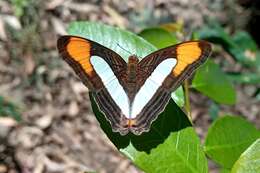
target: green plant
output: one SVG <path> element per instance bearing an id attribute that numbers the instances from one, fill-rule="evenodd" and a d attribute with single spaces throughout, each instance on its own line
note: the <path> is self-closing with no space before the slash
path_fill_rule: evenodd
<path id="1" fill-rule="evenodd" d="M 185 109 L 190 111 L 188 101 L 187 92 L 185 97 L 181 86 L 172 96 L 171 100 L 164 111 L 152 125 L 150 131 L 139 136 L 129 134 L 125 136 L 121 136 L 117 133 L 112 132 L 110 125 L 98 109 L 96 103 L 90 95 L 93 111 L 103 130 L 119 151 L 126 155 L 134 164 L 147 173 L 174 172 L 185 172 L 204 173 L 208 172 L 208 167 L 206 155 L 218 164 L 221 168 L 227 172 L 241 170 L 245 163 L 251 159 L 260 159 L 260 155 L 249 155 L 255 151 L 259 151 L 259 142 L 254 143 L 249 149 L 248 147 L 260 137 L 260 133 L 253 125 L 241 118 L 227 115 L 217 119 L 211 126 L 203 146 L 189 119 L 180 107 L 183 107 L 185 99 Z M 140 37 L 134 34 L 120 29 L 97 23 L 87 22 L 74 22 L 69 27 L 68 31 L 71 35 L 75 35 L 84 37 L 99 43 L 113 50 L 122 56 L 126 61 L 129 55 L 128 52 L 119 47 L 127 48 L 128 51 L 141 57 L 143 57 L 159 48 L 162 48 L 180 42 L 174 32 L 170 32 L 162 28 L 148 28 L 140 33 Z M 226 73 L 222 72 L 219 65 L 210 60 L 196 72 L 191 87 L 195 89 L 220 104 L 235 104 L 236 98 L 236 94 L 231 82 Z M 259 169 L 257 164 L 251 164 L 251 170 L 257 170 Z M 188 83 L 185 84 L 185 92 L 188 91 Z M 243 153 L 248 148 L 249 152 Z M 220 79 L 223 83 L 218 83 Z"/>
<path id="2" fill-rule="evenodd" d="M 18 121 L 22 120 L 21 119 L 21 115 L 19 111 L 18 110 L 17 106 L 16 106 L 12 103 L 8 101 L 1 96 L 0 97 L 0 117 L 11 117 Z"/>
<path id="3" fill-rule="evenodd" d="M 260 51 L 257 47 L 257 45 L 251 36 L 246 32 L 242 31 L 238 31 L 231 37 L 216 21 L 208 26 L 206 26 L 197 33 L 199 38 L 208 40 L 214 43 L 222 46 L 224 50 L 228 52 L 234 59 L 234 60 L 244 68 L 243 72 L 233 72 L 227 73 L 227 77 L 232 81 L 237 83 L 250 84 L 256 84 L 260 83 Z"/>
<path id="4" fill-rule="evenodd" d="M 14 6 L 14 11 L 16 16 L 19 17 L 23 16 L 25 11 L 27 10 L 25 9 L 34 3 L 34 1 L 30 0 L 10 0 L 10 3 L 11 1 L 13 8 Z"/>

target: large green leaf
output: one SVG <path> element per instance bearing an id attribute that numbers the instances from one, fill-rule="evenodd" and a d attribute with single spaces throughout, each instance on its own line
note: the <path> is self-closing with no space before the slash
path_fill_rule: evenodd
<path id="1" fill-rule="evenodd" d="M 142 58 L 156 50 L 156 47 L 155 47 L 151 44 L 145 40 L 130 32 L 121 29 L 116 27 L 113 27 L 99 23 L 93 22 L 74 22 L 69 25 L 68 32 L 69 34 L 84 37 L 99 43 L 104 46 L 109 48 L 116 52 L 124 58 L 127 63 L 127 61 L 129 56 L 130 56 L 128 52 L 130 52 Z"/>
<path id="2" fill-rule="evenodd" d="M 149 132 L 148 133 L 144 133 L 140 136 L 136 136 L 132 134 L 129 134 L 125 136 L 122 136 L 118 133 L 113 133 L 109 123 L 104 116 L 99 110 L 94 100 L 90 94 L 92 108 L 99 122 L 101 127 L 106 134 L 118 149 L 122 149 L 127 147 L 130 141 L 137 151 L 144 151 L 149 153 L 151 149 L 164 142 L 167 138 L 171 132 L 177 131 L 192 125 L 187 117 L 177 105 L 171 99 L 167 107 L 166 105 L 165 111 L 161 113 L 155 122 L 153 122 Z"/>
<path id="3" fill-rule="evenodd" d="M 175 34 L 169 32 L 164 29 L 157 27 L 153 27 L 155 28 L 148 28 L 143 30 L 139 33 L 139 37 L 140 36 L 152 44 L 159 49 L 161 49 L 178 43 L 179 42 Z"/>
<path id="4" fill-rule="evenodd" d="M 260 138 L 259 138 L 249 147 L 248 147 L 246 151 L 244 151 L 234 165 L 232 169 L 231 173 L 255 173 L 260 172 Z"/>
<path id="5" fill-rule="evenodd" d="M 239 117 L 229 116 L 225 116 L 220 118 L 213 123 L 209 129 L 205 142 L 205 151 L 207 155 L 220 165 L 225 168 L 232 168 L 234 163 L 239 157 L 244 150 L 258 138 L 260 137 L 260 132 L 250 123 Z"/>
<path id="6" fill-rule="evenodd" d="M 213 62 L 212 60 L 208 60 L 207 62 L 196 71 L 195 76 L 192 82 L 192 87 L 219 103 L 230 104 L 234 104 L 236 101 L 236 95 L 235 90 L 232 85 L 230 81 L 227 78 L 224 72 L 222 72 L 218 65 Z"/>
<path id="7" fill-rule="evenodd" d="M 173 45 L 177 44 L 179 41 L 174 33 L 170 33 L 170 32 L 162 28 L 156 27 L 152 28 L 148 28 L 143 30 L 139 33 L 139 35 L 150 43 L 154 45 L 156 48 L 160 49 Z M 182 87 L 179 87 L 176 91 L 172 93 L 172 97 L 174 101 L 179 105 L 177 106 L 183 107 L 184 105 L 184 93 Z"/>
<path id="8" fill-rule="evenodd" d="M 157 119 L 152 125 L 149 133 L 145 133 L 139 136 L 135 136 L 131 134 L 122 137 L 119 133 L 112 132 L 109 122 L 105 118 L 103 114 L 99 111 L 91 96 L 92 101 L 92 108 L 103 130 L 116 147 L 134 162 L 140 169 L 144 170 L 148 173 L 158 172 L 158 169 L 166 173 L 168 169 L 173 173 L 175 168 L 176 172 L 180 170 L 191 172 L 207 172 L 207 163 L 205 155 L 201 149 L 199 142 L 199 140 L 191 126 L 190 122 L 187 117 L 171 99 L 163 113 L 161 113 Z M 152 170 L 146 162 L 152 163 L 157 169 Z M 159 152 L 166 155 L 158 157 Z M 172 157 L 172 161 L 168 159 Z M 174 161 L 178 160 L 178 162 Z"/>
<path id="9" fill-rule="evenodd" d="M 127 61 L 129 55 L 130 54 L 123 49 L 126 49 L 134 54 L 144 57 L 148 54 L 156 50 L 156 48 L 145 40 L 132 33 L 113 27 L 105 25 L 99 23 L 87 22 L 73 22 L 69 27 L 69 32 L 71 35 L 75 35 L 84 37 L 97 42 L 115 51 L 120 55 Z M 167 106 L 166 111 L 171 114 L 171 118 L 173 118 L 175 114 L 179 114 L 181 111 L 181 115 L 185 115 L 173 102 L 171 107 Z M 149 136 L 148 134 L 156 136 L 159 134 L 154 135 L 154 133 L 152 129 L 151 132 L 142 136 Z M 183 128 L 187 126 L 187 121 L 179 121 L 184 124 Z M 94 112 L 97 116 L 98 112 L 98 109 L 94 109 Z M 116 141 L 126 138 L 116 137 Z M 167 123 L 170 123 L 176 119 L 172 119 Z M 178 98 L 181 96 L 176 96 L 179 100 L 184 98 Z M 109 123 L 106 127 L 110 128 Z M 167 136 L 169 135 L 169 129 L 167 133 Z M 104 123 L 103 119 L 100 123 Z M 177 126 L 182 128 L 182 125 Z M 167 126 L 163 123 L 166 128 Z M 122 146 L 121 144 L 117 146 Z M 165 138 L 165 133 L 164 136 Z M 153 146 L 155 145 L 150 145 Z"/>
<path id="10" fill-rule="evenodd" d="M 131 134 L 122 137 L 119 133 L 113 133 L 110 125 L 98 108 L 90 93 L 90 97 L 93 111 L 100 124 L 101 127 L 108 137 L 115 145 L 119 149 L 129 157 L 136 164 L 142 169 L 152 173 L 156 171 L 148 168 L 147 162 L 155 163 L 153 166 L 165 171 L 170 170 L 174 167 L 176 170 L 190 170 L 193 172 L 207 172 L 207 164 L 205 156 L 200 147 L 199 140 L 191 126 L 190 121 L 180 108 L 171 99 L 164 112 L 160 114 L 156 121 L 153 122 L 150 131 L 139 136 Z M 129 32 L 101 24 L 86 22 L 77 22 L 70 25 L 69 34 L 82 36 L 97 42 L 115 51 L 127 60 L 129 54 L 124 50 L 121 47 L 142 57 L 143 57 L 157 49 L 141 38 Z M 180 164 L 171 163 L 168 167 L 170 157 L 173 161 L 176 156 L 181 159 Z M 155 157 L 159 153 L 165 153 L 165 157 Z"/>
<path id="11" fill-rule="evenodd" d="M 198 173 L 204 173 L 208 172 L 207 161 L 202 148 L 200 144 L 200 141 L 193 128 L 189 127 L 176 132 L 171 133 L 165 142 L 157 147 L 157 148 L 152 150 L 150 154 L 142 152 L 135 153 L 133 160 L 137 165 L 147 173 L 160 173 L 164 172 L 175 173 L 181 172 Z M 123 151 L 123 152 L 131 157 L 133 152 L 131 146 L 128 148 Z"/>

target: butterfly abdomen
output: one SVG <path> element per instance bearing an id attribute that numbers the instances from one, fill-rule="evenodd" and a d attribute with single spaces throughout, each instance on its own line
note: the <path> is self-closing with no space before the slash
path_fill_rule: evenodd
<path id="1" fill-rule="evenodd" d="M 137 69 L 139 60 L 138 59 L 135 55 L 131 56 L 130 56 L 128 60 L 127 69 L 127 73 L 126 77 L 127 76 L 126 80 L 127 86 L 127 90 L 130 102 L 131 101 L 132 101 L 134 97 L 136 92 L 137 82 Z"/>
<path id="2" fill-rule="evenodd" d="M 136 83 L 137 69 L 138 63 L 139 61 L 137 57 L 135 56 L 130 56 L 128 60 L 127 69 L 127 82 L 130 83 Z"/>

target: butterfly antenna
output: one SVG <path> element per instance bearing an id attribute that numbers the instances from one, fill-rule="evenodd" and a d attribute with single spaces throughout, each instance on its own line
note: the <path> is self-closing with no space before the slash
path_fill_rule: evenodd
<path id="1" fill-rule="evenodd" d="M 117 43 L 117 46 L 121 48 L 121 49 L 125 51 L 130 55 L 133 54 L 131 52 L 127 50 Z"/>

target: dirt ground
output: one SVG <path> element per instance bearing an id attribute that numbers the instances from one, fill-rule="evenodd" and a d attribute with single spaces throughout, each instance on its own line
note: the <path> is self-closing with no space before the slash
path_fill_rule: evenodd
<path id="1" fill-rule="evenodd" d="M 71 0 L 27 1 L 31 4 L 23 7 L 22 2 L 28 2 L 25 0 L 21 1 L 9 0 L 11 1 L 0 0 L 0 96 L 17 105 L 22 113 L 22 122 L 18 123 L 10 118 L 2 118 L 0 122 L 0 173 L 28 173 L 55 172 L 70 173 L 88 171 L 96 171 L 100 173 L 137 173 L 142 172 L 121 154 L 117 150 L 101 130 L 97 121 L 91 110 L 87 89 L 74 74 L 72 70 L 59 57 L 56 48 L 56 42 L 59 35 L 66 34 L 66 27 L 71 21 L 84 20 L 97 21 L 127 29 L 138 33 L 143 27 L 155 26 L 161 23 L 183 21 L 187 33 L 204 25 L 207 18 L 214 18 L 230 30 L 239 28 L 243 29 L 246 25 L 250 16 L 250 10 L 244 8 L 232 1 L 218 0 L 146 0 L 142 1 L 136 0 L 131 1 L 109 0 Z M 238 98 L 236 106 L 221 106 L 222 112 L 245 116 L 250 121 L 260 128 L 260 116 L 259 111 L 260 103 L 251 98 L 252 86 L 236 86 Z M 208 98 L 192 91 L 191 97 L 192 109 L 192 115 L 196 129 L 202 140 L 209 126 L 212 121 L 208 115 L 208 108 L 211 102 Z M 217 166 L 210 163 L 211 172 L 217 172 Z"/>

